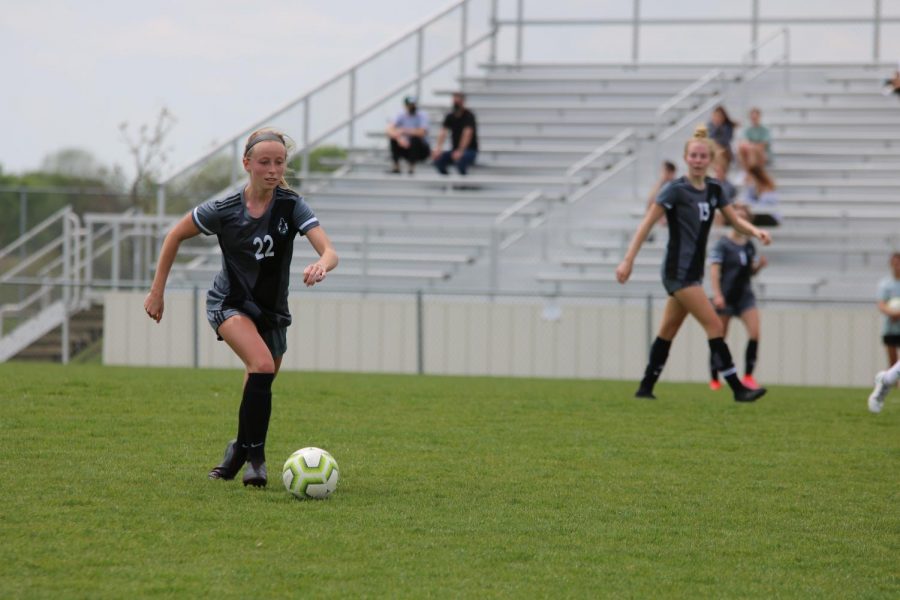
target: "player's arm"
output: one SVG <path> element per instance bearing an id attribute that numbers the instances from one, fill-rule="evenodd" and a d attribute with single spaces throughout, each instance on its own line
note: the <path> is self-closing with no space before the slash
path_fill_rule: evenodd
<path id="1" fill-rule="evenodd" d="M 759 271 L 766 267 L 768 264 L 767 258 L 765 256 L 761 256 L 756 260 L 755 260 L 752 266 L 751 271 L 752 275 L 756 275 Z"/>
<path id="2" fill-rule="evenodd" d="M 304 282 L 307 286 L 311 286 L 324 280 L 327 273 L 335 268 L 339 262 L 339 258 L 323 228 L 320 226 L 310 230 L 305 234 L 310 243 L 319 255 L 319 260 L 307 266 L 304 270 Z"/>
<path id="3" fill-rule="evenodd" d="M 629 278 L 633 267 L 633 263 L 641 247 L 653 226 L 665 213 L 665 209 L 660 204 L 654 204 L 648 208 L 643 219 L 639 225 L 631 241 L 624 257 L 622 261 L 616 270 L 616 277 L 619 283 L 624 284 Z"/>
<path id="4" fill-rule="evenodd" d="M 725 303 L 721 288 L 721 263 L 715 262 L 710 264 L 710 281 L 713 297 L 713 303 L 715 307 L 720 309 L 725 307 Z"/>
<path id="5" fill-rule="evenodd" d="M 760 240 L 765 245 L 771 244 L 771 235 L 766 231 L 756 227 L 738 215 L 734 210 L 733 205 L 727 205 L 720 208 L 723 214 L 732 227 L 742 234 L 750 236 Z"/>
<path id="6" fill-rule="evenodd" d="M 889 302 L 885 300 L 880 300 L 877 305 L 879 311 L 887 317 L 892 320 L 896 320 L 900 319 L 900 310 L 895 310 L 890 308 Z"/>
<path id="7" fill-rule="evenodd" d="M 144 302 L 144 307 L 149 317 L 158 322 L 162 319 L 164 307 L 164 292 L 167 279 L 181 243 L 185 240 L 198 235 L 200 231 L 194 222 L 190 211 L 173 226 L 164 239 L 160 253 L 154 278 L 149 292 Z"/>

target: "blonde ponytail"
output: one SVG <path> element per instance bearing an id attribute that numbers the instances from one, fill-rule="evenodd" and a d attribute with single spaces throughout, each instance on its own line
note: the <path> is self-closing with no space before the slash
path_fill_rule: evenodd
<path id="1" fill-rule="evenodd" d="M 717 153 L 718 146 L 714 141 L 709 138 L 709 132 L 705 124 L 700 124 L 695 127 L 692 137 L 685 142 L 684 150 L 684 154 L 687 155 L 688 149 L 691 143 L 700 142 L 705 144 L 709 150 L 711 162 L 714 161 Z"/>

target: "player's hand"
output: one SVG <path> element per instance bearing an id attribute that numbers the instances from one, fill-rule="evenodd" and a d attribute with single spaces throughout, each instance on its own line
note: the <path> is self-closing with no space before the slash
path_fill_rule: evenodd
<path id="1" fill-rule="evenodd" d="M 712 302 L 715 308 L 720 310 L 725 308 L 725 302 L 724 298 L 721 294 L 717 294 L 713 296 Z"/>
<path id="2" fill-rule="evenodd" d="M 410 143 L 407 137 L 403 136 L 397 138 L 397 144 L 402 148 L 407 149 L 410 147 Z"/>
<path id="3" fill-rule="evenodd" d="M 462 150 L 454 150 L 451 155 L 451 157 L 454 162 L 458 162 L 462 157 L 463 153 Z"/>
<path id="4" fill-rule="evenodd" d="M 308 287 L 310 287 L 324 280 L 327 274 L 327 269 L 319 263 L 312 263 L 305 268 L 303 274 L 304 274 L 303 281 Z"/>
<path id="5" fill-rule="evenodd" d="M 766 257 L 764 256 L 760 256 L 758 260 L 758 269 L 762 269 L 768 265 L 768 261 Z"/>
<path id="6" fill-rule="evenodd" d="M 144 309 L 149 317 L 159 323 L 163 315 L 164 309 L 164 302 L 163 295 L 158 293 L 150 292 L 145 299 L 144 304 Z"/>
<path id="7" fill-rule="evenodd" d="M 431 158 L 434 162 L 435 161 L 440 157 L 441 153 L 441 151 L 437 149 L 436 149 L 432 151 Z"/>
<path id="8" fill-rule="evenodd" d="M 622 284 L 626 283 L 630 276 L 632 271 L 632 263 L 627 260 L 623 260 L 617 268 L 616 271 L 616 278 L 619 283 Z"/>
<path id="9" fill-rule="evenodd" d="M 765 245 L 769 245 L 771 242 L 771 237 L 767 230 L 758 229 L 757 234 L 758 232 L 757 238 Z"/>

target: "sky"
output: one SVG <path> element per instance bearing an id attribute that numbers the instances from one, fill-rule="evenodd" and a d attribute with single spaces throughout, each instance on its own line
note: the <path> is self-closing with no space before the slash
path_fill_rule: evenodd
<path id="1" fill-rule="evenodd" d="M 128 165 L 127 147 L 120 141 L 119 123 L 152 123 L 163 106 L 178 119 L 170 136 L 173 164 L 184 163 L 281 106 L 447 5 L 443 0 L 311 1 L 268 0 L 264 3 L 228 0 L 80 0 L 30 0 L 26 2 L 0 0 L 0 56 L 4 56 L 0 129 L 6 141 L 0 149 L 0 164 L 7 173 L 37 168 L 44 156 L 58 149 L 74 147 L 90 150 L 102 163 Z"/>
<path id="2" fill-rule="evenodd" d="M 81 148 L 93 154 L 100 163 L 130 171 L 130 160 L 118 126 L 151 124 L 164 106 L 178 119 L 168 138 L 170 172 L 188 163 L 452 3 L 448 0 L 272 0 L 262 3 L 232 0 L 28 0 L 0 0 L 0 45 L 4 74 L 0 95 L 0 127 L 5 143 L 0 146 L 0 164 L 5 172 L 19 173 L 39 167 L 44 156 L 65 148 Z M 527 58 L 557 51 L 564 57 L 575 51 L 604 60 L 627 61 L 630 48 L 629 28 L 612 28 L 577 44 L 569 32 L 541 31 L 541 36 L 526 36 Z M 795 59 L 818 57 L 865 59 L 872 28 L 857 26 L 840 28 L 806 28 L 792 37 Z M 526 0 L 526 14 L 535 17 L 567 17 L 603 13 L 622 18 L 629 14 L 628 1 L 614 0 Z M 871 2 L 848 3 L 844 0 L 760 0 L 763 15 L 803 14 L 804 6 L 814 5 L 818 14 L 871 14 Z M 641 56 L 656 61 L 671 56 L 674 44 L 680 44 L 680 54 L 687 60 L 709 59 L 709 52 L 682 32 L 673 32 L 673 37 L 649 32 L 641 37 Z M 750 0 L 687 0 L 677 5 L 681 15 L 749 15 Z M 736 60 L 747 44 L 746 31 L 719 27 L 705 30 L 700 39 L 723 50 L 715 54 Z M 642 11 L 649 16 L 673 16 L 673 4 L 668 0 L 641 0 Z M 883 32 L 883 44 L 893 50 L 900 38 L 900 25 L 892 25 Z M 900 16 L 900 0 L 881 0 L 884 12 Z M 501 0 L 501 15 L 511 15 L 515 0 Z"/>

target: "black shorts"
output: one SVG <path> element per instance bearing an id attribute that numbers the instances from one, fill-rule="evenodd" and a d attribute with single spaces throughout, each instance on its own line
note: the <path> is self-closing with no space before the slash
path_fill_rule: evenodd
<path id="1" fill-rule="evenodd" d="M 900 335 L 896 334 L 891 335 L 883 335 L 882 339 L 885 346 L 894 347 L 900 347 Z"/>
<path id="2" fill-rule="evenodd" d="M 702 286 L 702 280 L 683 280 L 663 278 L 663 285 L 669 296 L 673 296 L 675 292 L 688 287 L 697 286 Z"/>
<path id="3" fill-rule="evenodd" d="M 286 332 L 286 327 L 282 327 L 258 332 L 272 354 L 274 360 L 284 355 L 287 349 Z M 217 340 L 222 341 L 223 339 L 218 333 L 218 328 L 224 321 L 233 316 L 242 315 L 251 318 L 243 312 L 233 308 L 226 307 L 220 310 L 215 310 L 207 309 L 207 318 L 210 325 L 215 331 L 217 336 Z"/>
<path id="4" fill-rule="evenodd" d="M 739 316 L 745 312 L 755 307 L 756 303 L 755 295 L 751 292 L 746 292 L 739 297 L 736 302 L 728 302 L 723 309 L 716 309 L 717 314 L 724 316 Z"/>

